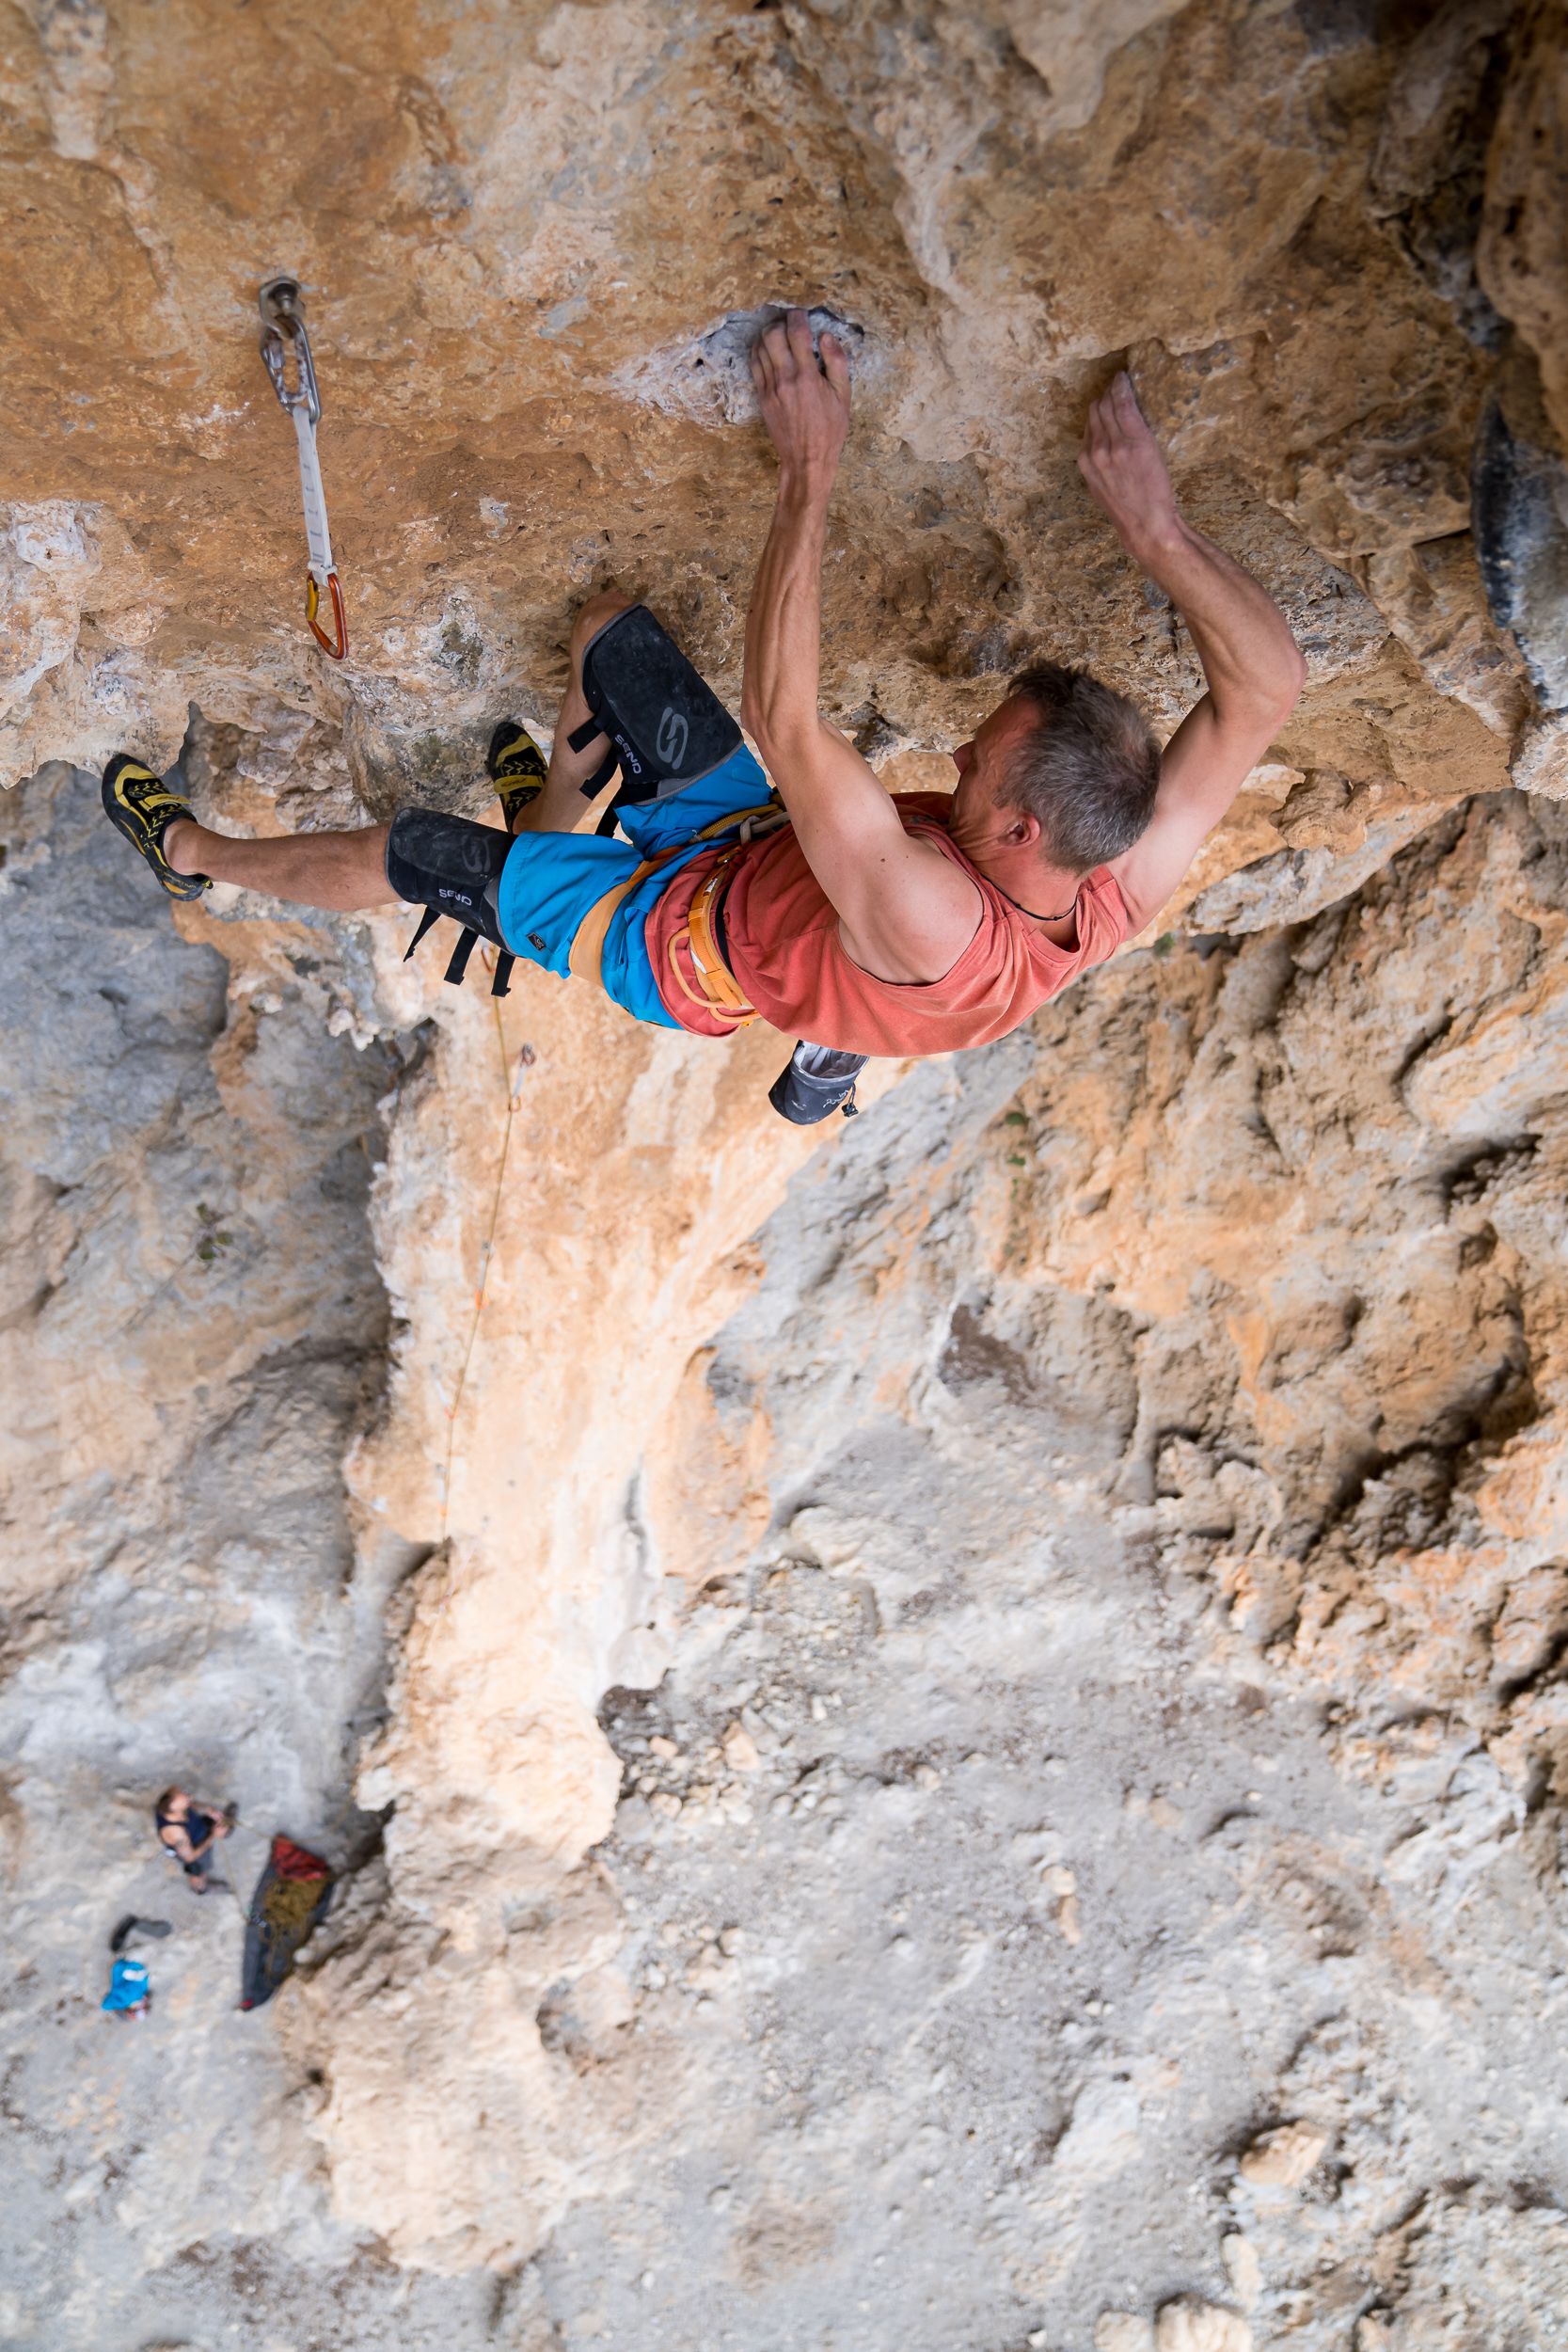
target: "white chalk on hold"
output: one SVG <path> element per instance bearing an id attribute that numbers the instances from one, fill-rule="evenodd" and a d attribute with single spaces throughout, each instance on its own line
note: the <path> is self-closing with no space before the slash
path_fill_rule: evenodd
<path id="1" fill-rule="evenodd" d="M 768 303 L 750 310 L 731 312 L 688 342 L 669 345 L 626 364 L 611 376 L 611 388 L 668 413 L 684 415 L 711 427 L 753 421 L 758 412 L 751 373 L 751 354 L 758 336 L 785 313 L 784 303 Z M 878 372 L 877 355 L 863 326 L 821 305 L 807 309 L 814 351 L 819 352 L 822 333 L 833 335 L 848 357 L 852 385 L 862 389 Z"/>

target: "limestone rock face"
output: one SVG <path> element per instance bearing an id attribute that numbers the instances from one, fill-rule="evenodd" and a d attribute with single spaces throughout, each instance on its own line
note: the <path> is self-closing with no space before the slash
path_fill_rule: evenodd
<path id="1" fill-rule="evenodd" d="M 1568 1039 L 1561 9 L 1478 0 L 1400 13 L 1306 0 L 491 0 L 412 9 L 0 0 L 0 167 L 7 194 L 0 546 L 5 1050 L 5 1679 L 0 1828 L 16 1889 L 15 2260 L 0 2335 L 59 2348 L 190 2340 L 263 2312 L 271 2340 L 451 2348 L 1088 2342 L 1178 2352 L 1518 2340 L 1568 2296 L 1559 2191 L 1560 1936 L 1568 1512 L 1562 1051 Z M 1190 640 L 1110 541 L 1071 465 L 1085 400 L 1126 359 L 1194 515 L 1280 596 L 1309 658 L 1309 691 L 1147 945 L 984 1056 L 871 1075 L 855 1126 L 801 1136 L 765 1107 L 780 1040 L 681 1040 L 533 972 L 500 1004 L 402 961 L 403 924 L 303 918 L 226 889 L 173 916 L 97 818 L 91 768 L 117 745 L 182 768 L 201 813 L 234 828 L 309 829 L 420 799 L 479 810 L 483 741 L 503 708 L 550 725 L 575 604 L 610 578 L 654 600 L 733 703 L 745 604 L 773 484 L 742 369 L 758 315 L 797 298 L 845 323 L 859 410 L 828 565 L 826 699 L 888 779 L 928 783 L 1028 655 L 1090 660 L 1169 726 L 1201 689 Z M 344 1865 L 342 1897 L 293 1986 L 234 2039 L 235 1906 L 190 1903 L 149 1845 L 146 1798 L 192 1774 Z M 284 267 L 302 277 L 325 402 L 320 444 L 353 649 L 334 669 L 307 636 L 293 441 L 256 354 L 255 288 Z M 94 2009 L 105 1928 L 181 1898 L 150 2026 L 119 2033 Z"/>
<path id="2" fill-rule="evenodd" d="M 548 722 L 573 602 L 610 576 L 657 599 L 723 689 L 736 691 L 739 625 L 772 477 L 738 362 L 758 305 L 800 297 L 849 323 L 861 403 L 831 566 L 826 690 L 834 711 L 877 753 L 958 740 L 1030 651 L 1095 660 L 1170 723 L 1197 685 L 1190 645 L 1115 549 L 1070 466 L 1086 395 L 1127 356 L 1196 516 L 1259 568 L 1301 627 L 1314 686 L 1286 736 L 1291 759 L 1418 803 L 1498 781 L 1528 698 L 1479 603 L 1466 547 L 1471 449 L 1501 350 L 1516 376 L 1540 363 L 1544 430 L 1560 439 L 1560 205 L 1550 135 L 1561 72 L 1555 11 L 1454 0 L 1404 42 L 1311 6 L 1012 4 L 673 8 L 654 0 L 404 12 L 351 4 L 300 46 L 290 12 L 39 0 L 0 19 L 11 213 L 5 404 L 8 781 L 54 757 L 91 764 L 120 743 L 165 766 L 179 751 L 190 705 L 237 735 L 240 772 L 288 770 L 293 821 L 423 796 L 470 802 L 483 731 L 504 703 Z M 320 442 L 354 654 L 334 669 L 303 630 L 303 541 L 291 437 L 256 353 L 256 287 L 280 267 L 303 279 L 326 405 Z M 1250 852 L 1243 820 L 1214 854 L 1233 866 Z"/>

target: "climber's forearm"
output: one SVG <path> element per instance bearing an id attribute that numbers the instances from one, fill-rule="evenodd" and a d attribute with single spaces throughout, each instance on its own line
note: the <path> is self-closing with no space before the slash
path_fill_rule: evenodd
<path id="1" fill-rule="evenodd" d="M 771 768 L 781 755 L 786 760 L 791 741 L 815 731 L 819 723 L 821 576 L 832 472 L 803 469 L 783 469 L 775 510 L 756 578 L 746 624 L 741 716 Z"/>
<path id="2" fill-rule="evenodd" d="M 1137 844 L 1112 864 L 1134 932 L 1153 918 L 1180 884 L 1204 837 L 1222 820 L 1239 789 L 1287 719 L 1305 681 L 1305 663 L 1280 609 L 1243 569 L 1176 515 L 1173 501 L 1165 516 L 1146 529 L 1123 530 L 1123 543 L 1178 607 L 1196 645 L 1210 688 L 1165 745 L 1154 817 Z"/>
<path id="3" fill-rule="evenodd" d="M 1219 719 L 1269 728 L 1282 724 L 1297 700 L 1306 679 L 1306 664 L 1282 612 L 1259 583 L 1212 542 L 1174 513 L 1154 532 L 1127 540 L 1129 550 L 1177 607 L 1194 640 Z"/>
<path id="4" fill-rule="evenodd" d="M 784 465 L 777 505 L 748 615 L 742 713 L 792 822 L 801 851 L 843 924 L 845 944 L 858 961 L 892 980 L 922 982 L 949 970 L 973 934 L 979 908 L 974 889 L 941 854 L 905 832 L 890 797 L 854 746 L 820 714 L 821 573 L 832 470 Z"/>
<path id="5" fill-rule="evenodd" d="M 906 838 L 891 802 L 867 764 L 819 711 L 822 564 L 833 468 L 785 464 L 782 469 L 777 504 L 748 612 L 741 715 L 793 821 L 804 854 L 841 914 L 854 898 L 856 869 L 887 858 Z"/>

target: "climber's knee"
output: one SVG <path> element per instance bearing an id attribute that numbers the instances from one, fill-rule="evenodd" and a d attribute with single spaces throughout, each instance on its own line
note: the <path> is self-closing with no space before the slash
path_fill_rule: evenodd
<path id="1" fill-rule="evenodd" d="M 620 613 L 631 608 L 636 600 L 617 591 L 608 589 L 597 592 L 587 599 L 577 614 L 571 636 L 570 649 L 575 670 L 580 671 L 583 655 L 592 640 Z"/>
<path id="2" fill-rule="evenodd" d="M 501 872 L 514 842 L 501 830 L 434 809 L 404 809 L 393 820 L 387 836 L 385 862 L 388 883 L 400 898 L 451 917 L 499 946 L 505 947 L 496 901 Z"/>
<path id="3" fill-rule="evenodd" d="M 581 753 L 602 735 L 610 744 L 602 765 L 579 787 L 587 796 L 600 789 L 618 766 L 622 780 L 616 804 L 646 803 L 687 788 L 718 771 L 743 747 L 740 728 L 678 646 L 645 606 L 615 598 L 604 600 L 604 613 L 587 636 L 579 658 L 582 692 L 591 716 L 567 735 L 571 750 Z"/>

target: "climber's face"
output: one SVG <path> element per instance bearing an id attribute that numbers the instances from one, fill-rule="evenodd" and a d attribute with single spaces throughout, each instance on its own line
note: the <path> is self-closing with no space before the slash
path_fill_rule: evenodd
<path id="1" fill-rule="evenodd" d="M 1005 848 L 1016 850 L 1039 833 L 1037 821 L 1005 798 L 1013 755 L 1038 725 L 1038 713 L 1024 697 L 1009 697 L 981 723 L 973 739 L 958 747 L 952 755 L 958 773 L 949 821 L 949 832 L 956 845 L 974 863 L 984 866 L 987 852 Z"/>

